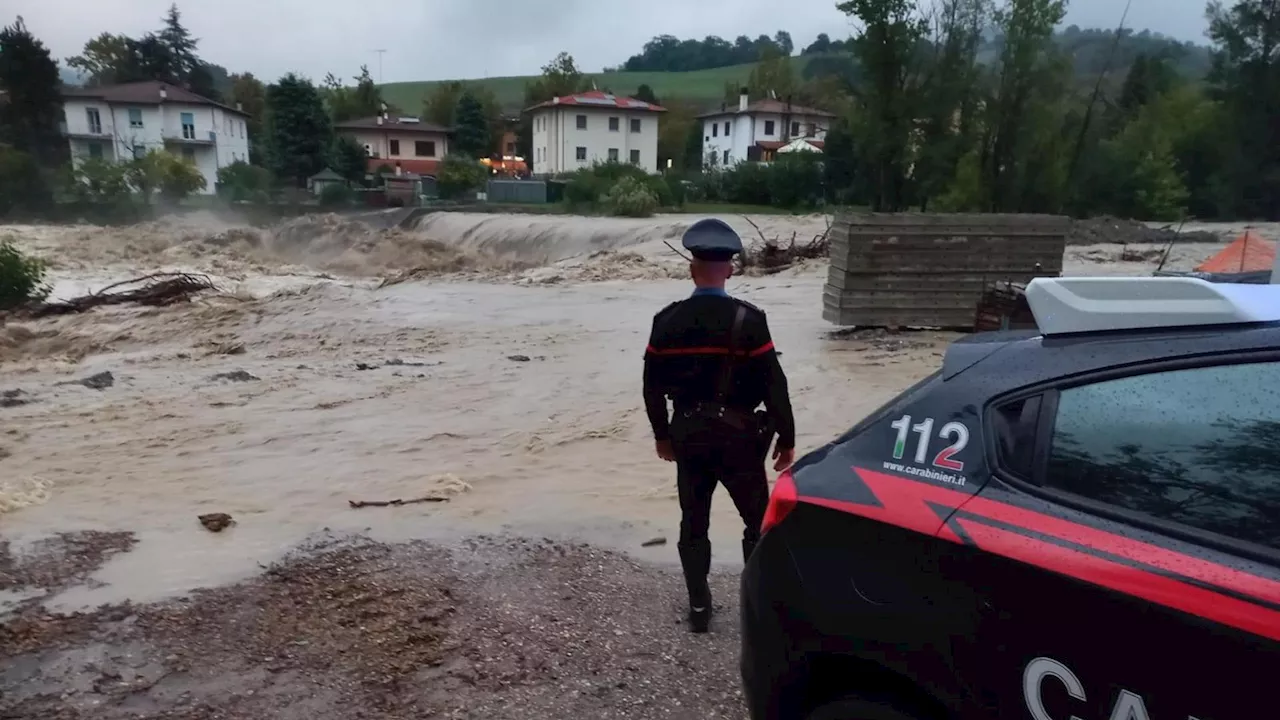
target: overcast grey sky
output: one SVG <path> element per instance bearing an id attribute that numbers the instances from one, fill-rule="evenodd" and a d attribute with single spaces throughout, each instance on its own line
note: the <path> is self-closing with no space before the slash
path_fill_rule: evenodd
<path id="1" fill-rule="evenodd" d="M 835 0 L 587 0 L 388 0 L 372 3 L 349 0 L 188 0 L 178 3 L 186 25 L 200 40 L 200 56 L 234 71 L 250 71 L 268 82 L 291 70 L 318 80 L 328 71 L 349 78 L 365 63 L 377 79 L 379 63 L 375 49 L 385 49 L 382 74 L 386 82 L 531 74 L 562 49 L 573 55 L 582 69 L 593 72 L 622 62 L 654 35 L 669 34 L 684 38 L 713 34 L 727 38 L 788 30 L 799 48 L 824 31 L 834 39 L 849 35 L 848 20 L 835 9 Z M 78 53 L 86 40 L 104 31 L 135 36 L 158 27 L 171 0 L 3 0 L 0 21 L 7 25 L 19 14 L 60 60 Z M 1205 41 L 1204 0 L 1133 0 L 1128 26 L 1159 32 L 1182 40 Z M 1123 0 L 1070 0 L 1067 22 L 1086 27 L 1115 27 L 1123 8 Z"/>

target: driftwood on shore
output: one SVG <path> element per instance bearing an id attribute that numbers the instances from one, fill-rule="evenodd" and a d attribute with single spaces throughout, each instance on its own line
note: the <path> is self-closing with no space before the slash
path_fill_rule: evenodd
<path id="1" fill-rule="evenodd" d="M 164 306 L 188 300 L 196 293 L 216 289 L 213 281 L 205 275 L 182 273 L 157 273 L 112 284 L 96 292 L 63 301 L 31 303 L 16 310 L 17 315 L 33 318 L 80 313 L 98 306 L 126 304 L 130 303 L 151 306 Z"/>
<path id="2" fill-rule="evenodd" d="M 744 214 L 743 219 L 754 228 L 759 237 L 759 241 L 744 248 L 739 260 L 739 270 L 757 269 L 763 274 L 768 275 L 778 273 L 791 267 L 797 262 L 808 259 L 827 258 L 829 250 L 830 221 L 828 218 L 826 230 L 806 242 L 798 242 L 797 233 L 793 232 L 788 243 L 784 244 L 780 238 L 768 238 L 757 224 Z"/>
<path id="3" fill-rule="evenodd" d="M 423 503 L 446 502 L 450 498 L 438 496 L 428 496 L 424 497 L 409 499 L 397 499 L 386 501 L 371 501 L 349 500 L 349 506 L 352 508 L 397 506 L 419 503 Z"/>

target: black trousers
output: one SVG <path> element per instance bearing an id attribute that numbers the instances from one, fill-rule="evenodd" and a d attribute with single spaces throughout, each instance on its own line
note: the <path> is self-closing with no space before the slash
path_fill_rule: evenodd
<path id="1" fill-rule="evenodd" d="M 672 424 L 672 444 L 676 456 L 678 490 L 681 509 L 680 544 L 684 546 L 697 546 L 707 543 L 712 497 L 718 483 L 724 485 L 745 525 L 743 535 L 744 549 L 753 546 L 758 539 L 769 496 L 767 476 L 764 464 L 771 438 L 757 433 L 745 433 L 728 430 L 713 421 L 677 412 Z"/>

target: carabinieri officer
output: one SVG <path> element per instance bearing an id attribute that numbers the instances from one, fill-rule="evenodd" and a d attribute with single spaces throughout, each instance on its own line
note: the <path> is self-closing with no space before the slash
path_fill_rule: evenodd
<path id="1" fill-rule="evenodd" d="M 724 484 L 745 524 L 742 545 L 745 562 L 758 540 L 768 500 L 768 483 L 764 464 L 772 438 L 778 436 L 773 452 L 774 470 L 783 471 L 794 459 L 795 429 L 786 380 L 768 328 L 765 311 L 725 293 L 725 282 L 733 275 L 732 257 L 742 251 L 742 240 L 729 225 L 718 219 L 702 219 L 689 227 L 681 240 L 691 255 L 690 274 L 696 289 L 689 298 L 670 304 L 655 316 L 644 361 L 644 398 L 659 457 L 676 463 L 679 500 L 682 514 L 678 547 L 689 596 L 689 622 L 693 632 L 707 632 L 713 610 L 708 579 L 711 551 L 708 535 L 712 495 L 718 481 Z M 668 419 L 667 399 L 672 400 L 673 416 Z"/>

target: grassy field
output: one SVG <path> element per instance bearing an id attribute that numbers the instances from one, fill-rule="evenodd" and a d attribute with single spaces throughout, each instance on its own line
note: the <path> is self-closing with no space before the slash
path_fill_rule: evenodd
<path id="1" fill-rule="evenodd" d="M 590 75 L 600 90 L 607 89 L 622 95 L 633 94 L 641 84 L 648 84 L 660 99 L 677 98 L 712 108 L 722 101 L 726 82 L 746 83 L 754 64 L 734 66 L 682 73 L 658 72 L 632 72 L 598 73 Z M 419 113 L 425 98 L 433 86 L 445 81 L 421 81 L 416 82 L 389 83 L 382 86 L 384 100 L 408 112 Z M 531 75 L 464 80 L 491 89 L 501 104 L 511 110 L 522 109 L 525 84 L 536 77 Z M 792 61 L 796 72 L 800 73 L 809 58 L 796 56 Z"/>

